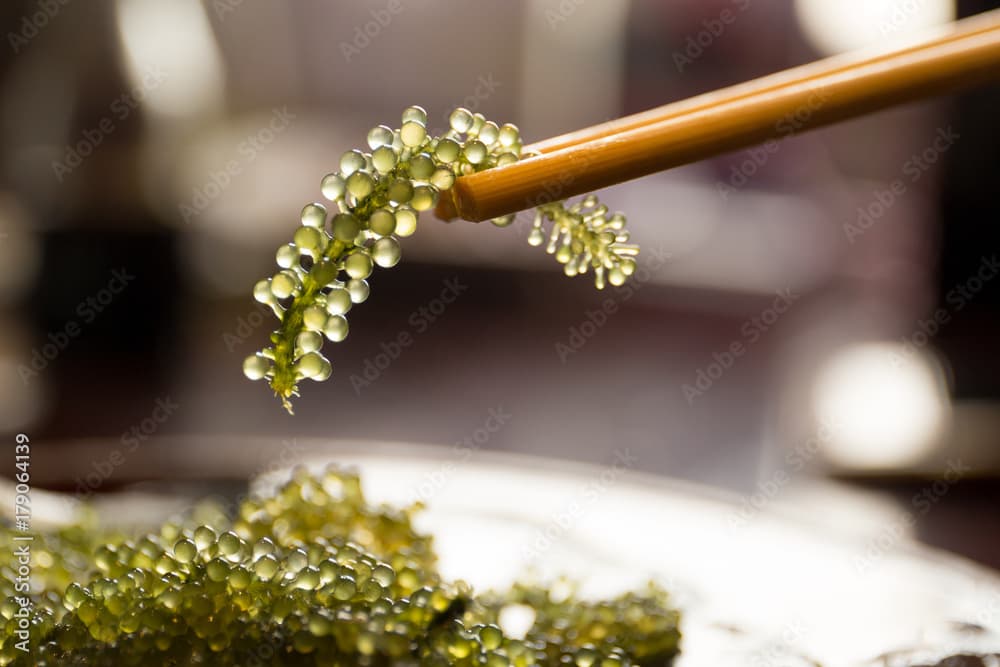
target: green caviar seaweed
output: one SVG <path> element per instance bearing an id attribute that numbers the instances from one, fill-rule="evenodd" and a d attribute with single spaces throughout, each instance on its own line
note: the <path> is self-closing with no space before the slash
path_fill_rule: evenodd
<path id="1" fill-rule="evenodd" d="M 272 345 L 244 359 L 244 375 L 253 380 L 266 379 L 289 413 L 301 379 L 326 380 L 332 373 L 331 364 L 320 351 L 325 338 L 338 343 L 348 335 L 347 311 L 369 297 L 368 279 L 375 267 L 390 268 L 402 258 L 399 239 L 415 233 L 418 213 L 436 207 L 441 192 L 448 190 L 459 176 L 517 162 L 523 156 L 519 130 L 511 124 L 499 125 L 460 107 L 449 116 L 450 129 L 437 138 L 427 133 L 427 113 L 417 105 L 404 110 L 398 130 L 381 125 L 370 130 L 367 141 L 370 152 L 351 150 L 341 156 L 339 170 L 322 178 L 321 191 L 328 203 L 310 203 L 303 208 L 292 242 L 276 250 L 277 273 L 253 286 L 254 299 L 271 307 L 281 324 L 271 335 Z M 549 200 L 538 205 L 528 241 L 533 246 L 543 245 L 562 264 L 568 277 L 593 272 L 596 287 L 620 286 L 635 272 L 638 246 L 630 244 L 623 213 L 612 213 L 591 194 L 576 203 Z M 514 214 L 492 220 L 499 228 L 513 224 Z"/>
<path id="2" fill-rule="evenodd" d="M 167 523 L 145 537 L 101 531 L 93 522 L 35 536 L 28 640 L 19 647 L 19 593 L 15 591 L 14 531 L 7 525 L 0 529 L 1 619 L 0 665 L 41 667 L 198 666 L 486 666 L 572 665 L 578 667 L 669 666 L 679 649 L 678 615 L 664 591 L 655 586 L 605 601 L 583 601 L 567 590 L 557 595 L 539 586 L 517 585 L 507 592 L 475 595 L 466 583 L 446 581 L 437 573 L 431 539 L 414 531 L 411 520 L 418 507 L 403 510 L 366 503 L 356 474 L 330 469 L 317 477 L 301 470 L 271 496 L 245 499 L 230 518 L 218 508 L 200 508 L 188 519 Z M 525 636 L 516 639 L 501 630 L 506 610 L 528 605 L 535 620 Z"/>

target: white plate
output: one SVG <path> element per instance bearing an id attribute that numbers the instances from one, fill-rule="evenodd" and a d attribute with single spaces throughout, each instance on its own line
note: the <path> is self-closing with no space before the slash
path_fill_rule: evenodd
<path id="1" fill-rule="evenodd" d="M 804 664 L 788 656 L 807 655 L 828 667 L 866 664 L 885 652 L 927 645 L 943 655 L 976 645 L 980 650 L 998 651 L 988 632 L 973 636 L 959 631 L 962 624 L 977 624 L 996 633 L 1000 627 L 1000 578 L 987 569 L 904 540 L 890 545 L 862 570 L 855 560 L 870 553 L 868 545 L 783 516 L 763 512 L 742 526 L 733 521 L 737 506 L 731 497 L 696 486 L 646 475 L 619 467 L 600 468 L 523 456 L 419 447 L 366 444 L 363 456 L 356 447 L 338 448 L 305 461 L 319 467 L 331 461 L 358 466 L 369 499 L 398 505 L 422 499 L 428 506 L 418 525 L 435 536 L 444 575 L 485 587 L 501 587 L 533 570 L 547 577 L 568 574 L 584 583 L 584 592 L 599 595 L 617 592 L 653 579 L 672 590 L 684 612 L 682 667 L 725 664 Z"/>

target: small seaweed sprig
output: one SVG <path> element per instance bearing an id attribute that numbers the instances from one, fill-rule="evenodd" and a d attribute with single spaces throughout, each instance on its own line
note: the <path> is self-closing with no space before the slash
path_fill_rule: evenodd
<path id="1" fill-rule="evenodd" d="M 394 130 L 382 124 L 372 129 L 366 137 L 370 152 L 352 150 L 341 155 L 339 170 L 322 178 L 321 191 L 330 204 L 310 203 L 301 210 L 301 224 L 292 241 L 277 250 L 278 273 L 254 285 L 254 299 L 270 306 L 281 324 L 270 336 L 272 345 L 244 359 L 244 375 L 253 380 L 266 379 L 283 405 L 291 413 L 291 398 L 298 395 L 298 382 L 305 378 L 323 382 L 332 374 L 331 364 L 321 352 L 324 337 L 338 343 L 348 335 L 347 311 L 368 299 L 370 289 L 367 280 L 375 266 L 390 268 L 401 259 L 400 239 L 416 232 L 418 213 L 436 207 L 440 193 L 451 188 L 458 176 L 513 163 L 522 158 L 522 141 L 516 125 L 499 125 L 460 107 L 449 116 L 450 129 L 438 138 L 428 135 L 426 111 L 417 105 L 403 111 L 400 128 Z M 590 194 L 572 206 L 560 201 L 539 205 L 528 242 L 537 247 L 548 237 L 547 251 L 563 264 L 566 276 L 580 275 L 593 269 L 597 288 L 622 284 L 635 270 L 638 247 L 629 243 L 624 214 L 611 213 Z M 516 217 L 512 214 L 491 220 L 498 227 L 509 227 Z"/>

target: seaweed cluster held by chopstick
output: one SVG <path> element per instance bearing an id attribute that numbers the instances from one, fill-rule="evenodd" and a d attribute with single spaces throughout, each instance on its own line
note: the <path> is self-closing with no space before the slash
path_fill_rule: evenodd
<path id="1" fill-rule="evenodd" d="M 18 636 L 20 602 L 9 573 L 16 571 L 12 529 L 0 529 L 0 555 L 3 627 L 0 665 L 41 667 L 204 666 L 486 666 L 573 665 L 581 667 L 670 664 L 679 650 L 678 612 L 672 608 L 666 592 L 654 586 L 607 601 L 581 601 L 561 587 L 557 594 L 535 585 L 518 585 L 504 593 L 475 594 L 466 583 L 446 581 L 437 573 L 431 538 L 415 531 L 410 521 L 416 508 L 404 510 L 367 504 L 357 475 L 331 469 L 317 477 L 301 471 L 271 496 L 246 499 L 230 517 L 214 506 L 196 508 L 191 518 L 165 524 L 144 537 L 104 533 L 92 525 L 82 525 L 35 537 L 34 590 L 26 645 Z M 504 616 L 513 609 L 534 617 L 527 635 L 515 637 L 504 631 Z"/>
<path id="2" fill-rule="evenodd" d="M 435 208 L 441 193 L 451 188 L 457 177 L 513 163 L 522 158 L 522 141 L 517 127 L 507 124 L 500 126 L 461 107 L 450 114 L 450 128 L 439 137 L 428 134 L 426 111 L 416 106 L 404 110 L 398 130 L 380 124 L 367 134 L 368 151 L 352 150 L 341 155 L 338 170 L 322 178 L 321 189 L 327 203 L 313 202 L 303 208 L 292 242 L 276 250 L 277 273 L 255 284 L 254 299 L 271 307 L 280 323 L 271 336 L 271 345 L 244 360 L 243 371 L 252 380 L 266 379 L 288 411 L 301 379 L 323 381 L 332 374 L 331 364 L 321 351 L 324 340 L 340 342 L 348 335 L 347 311 L 369 297 L 368 279 L 375 266 L 390 268 L 402 258 L 399 238 L 415 233 L 418 213 Z M 572 205 L 558 200 L 558 189 L 547 201 L 525 202 L 524 208 L 537 207 L 528 240 L 531 245 L 543 245 L 563 266 L 567 276 L 592 273 L 597 288 L 621 285 L 635 272 L 638 247 L 630 243 L 624 214 L 611 212 L 592 195 Z M 516 216 L 508 215 L 491 221 L 502 228 L 512 224 Z"/>

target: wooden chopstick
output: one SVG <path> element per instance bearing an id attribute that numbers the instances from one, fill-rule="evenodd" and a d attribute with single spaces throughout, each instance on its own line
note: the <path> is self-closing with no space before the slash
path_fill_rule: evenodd
<path id="1" fill-rule="evenodd" d="M 438 207 L 438 217 L 479 221 L 530 208 L 549 200 L 566 198 L 743 147 L 787 136 L 917 99 L 958 90 L 1000 79 L 1000 9 L 957 22 L 940 35 L 888 53 L 837 56 L 526 146 L 525 152 L 542 153 L 510 165 L 460 177 Z"/>

